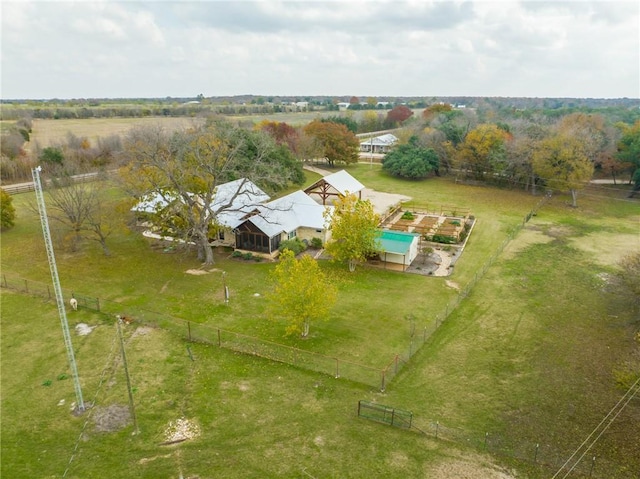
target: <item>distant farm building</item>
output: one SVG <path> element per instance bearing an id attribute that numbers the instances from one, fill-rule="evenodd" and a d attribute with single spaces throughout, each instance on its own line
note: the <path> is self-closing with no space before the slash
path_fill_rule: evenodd
<path id="1" fill-rule="evenodd" d="M 394 135 L 390 133 L 388 133 L 377 137 L 373 137 L 366 140 L 360 141 L 360 152 L 371 153 L 378 153 L 383 154 L 388 152 L 390 148 L 398 142 L 398 138 Z"/>

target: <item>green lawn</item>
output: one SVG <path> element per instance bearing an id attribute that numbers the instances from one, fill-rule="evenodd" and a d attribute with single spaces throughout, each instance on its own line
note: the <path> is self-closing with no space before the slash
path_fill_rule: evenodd
<path id="1" fill-rule="evenodd" d="M 568 208 L 564 197 L 553 197 L 512 241 L 458 307 L 382 393 L 371 387 L 202 344 L 189 344 L 169 331 L 126 327 L 127 350 L 141 435 L 131 436 L 131 426 L 114 432 L 98 432 L 91 417 L 82 433 L 86 416 L 76 418 L 68 413 L 74 395 L 67 365 L 56 307 L 39 299 L 2 290 L 2 475 L 9 477 L 62 477 L 81 431 L 83 436 L 67 477 L 126 477 L 220 477 L 444 477 L 439 465 L 472 461 L 478 470 L 493 460 L 517 468 L 524 477 L 549 477 L 624 393 L 615 380 L 638 372 L 637 320 L 615 283 L 616 263 L 625 252 L 640 248 L 637 236 L 640 216 L 637 203 L 584 195 L 577 209 Z M 238 262 L 219 255 L 215 267 L 225 271 L 231 292 L 230 305 L 223 304 L 221 272 L 198 276 L 184 273 L 200 266 L 192 256 L 155 249 L 137 234 L 120 231 L 112 240 L 113 257 L 103 257 L 97 245 L 87 244 L 78 254 L 56 249 L 62 286 L 79 294 L 102 297 L 106 310 L 153 317 L 155 312 L 232 330 L 377 367 L 385 366 L 397 353 L 406 356 L 411 342 L 409 314 L 415 317 L 417 332 L 431 323 L 458 294 L 446 279 L 465 287 L 540 198 L 516 191 L 456 185 L 445 179 L 406 183 L 386 176 L 376 167 L 357 165 L 348 169 L 363 183 L 378 190 L 408 194 L 420 203 L 437 202 L 469 208 L 479 221 L 452 278 L 425 277 L 364 268 L 350 275 L 344 265 L 321 263 L 339 287 L 339 302 L 327 321 L 312 325 L 310 340 L 283 337 L 284 325 L 263 315 L 271 264 Z M 91 335 L 73 338 L 86 401 L 97 401 L 94 414 L 113 404 L 127 405 L 124 375 L 113 351 L 115 335 L 112 316 L 83 309 L 68 313 L 72 329 L 78 321 L 96 326 Z M 17 227 L 1 234 L 1 273 L 48 282 L 48 268 L 37 217 L 27 207 L 31 194 L 14 197 L 18 213 Z M 640 431 L 632 426 L 640 419 L 640 405 L 632 402 L 593 451 L 599 458 L 595 477 L 631 478 L 639 466 Z M 355 418 L 359 398 L 413 411 L 415 426 L 431 434 L 439 420 L 441 436 L 484 450 L 484 433 L 489 431 L 488 450 L 518 454 L 530 462 L 514 463 L 504 456 L 483 457 L 419 435 Z M 200 425 L 200 437 L 176 446 L 160 446 L 167 423 L 183 416 Z M 540 443 L 540 466 L 531 464 L 535 444 Z"/>

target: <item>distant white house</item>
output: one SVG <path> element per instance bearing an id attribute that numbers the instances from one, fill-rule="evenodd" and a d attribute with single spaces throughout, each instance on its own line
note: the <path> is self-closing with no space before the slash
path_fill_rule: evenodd
<path id="1" fill-rule="evenodd" d="M 360 151 L 370 153 L 387 153 L 391 147 L 397 143 L 398 139 L 396 136 L 390 133 L 388 133 L 383 135 L 367 139 L 360 142 Z"/>

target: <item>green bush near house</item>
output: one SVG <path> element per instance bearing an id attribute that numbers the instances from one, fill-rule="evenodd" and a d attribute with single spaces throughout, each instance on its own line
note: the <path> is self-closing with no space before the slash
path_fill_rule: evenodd
<path id="1" fill-rule="evenodd" d="M 296 255 L 302 252 L 307 249 L 307 245 L 297 237 L 292 238 L 292 239 L 281 242 L 278 250 L 281 252 L 286 249 L 290 250 Z"/>

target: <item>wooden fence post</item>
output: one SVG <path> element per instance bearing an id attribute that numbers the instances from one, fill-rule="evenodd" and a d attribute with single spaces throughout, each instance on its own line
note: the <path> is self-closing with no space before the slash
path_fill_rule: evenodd
<path id="1" fill-rule="evenodd" d="M 339 378 L 340 377 L 339 368 L 339 359 L 337 358 L 335 358 L 336 362 L 336 371 L 335 378 Z"/>
<path id="2" fill-rule="evenodd" d="M 218 346 L 221 347 L 221 332 L 219 328 L 217 329 L 218 341 Z"/>

